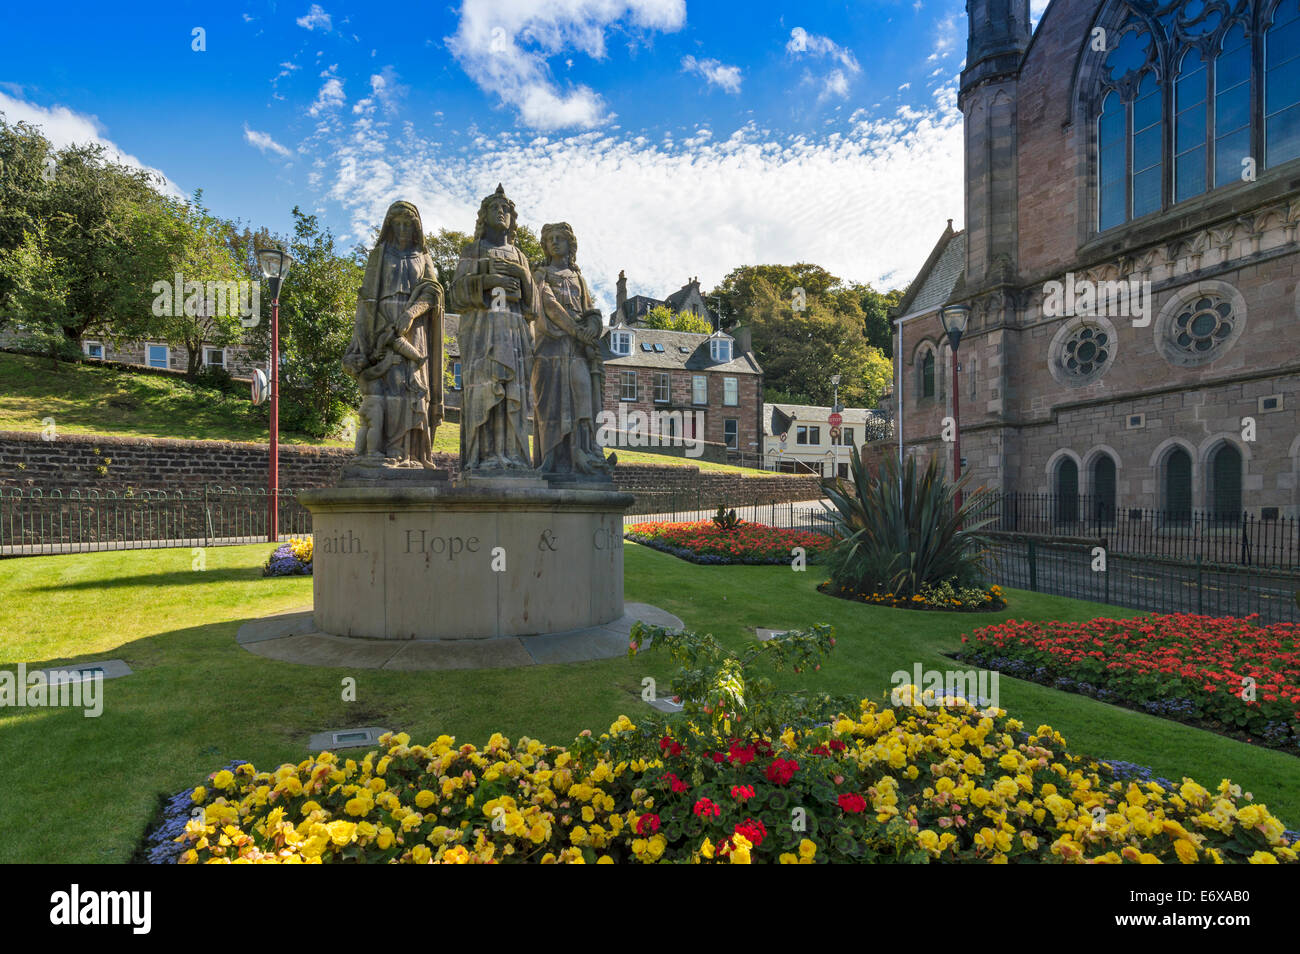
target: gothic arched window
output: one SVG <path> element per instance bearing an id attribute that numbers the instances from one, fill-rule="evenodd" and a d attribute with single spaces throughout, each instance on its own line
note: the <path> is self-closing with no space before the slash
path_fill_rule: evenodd
<path id="1" fill-rule="evenodd" d="M 1207 174 L 1207 67 L 1199 51 L 1190 48 L 1183 55 L 1174 88 L 1175 128 L 1175 163 L 1174 167 L 1175 201 L 1182 201 L 1206 191 Z"/>
<path id="2" fill-rule="evenodd" d="M 1101 41 L 1081 62 L 1081 76 L 1089 77 L 1080 101 L 1095 124 L 1096 230 L 1104 231 L 1221 187 L 1252 180 L 1257 170 L 1300 158 L 1300 0 L 1123 0 L 1106 6 L 1093 35 Z"/>
<path id="3" fill-rule="evenodd" d="M 1264 123 L 1265 165 L 1270 167 L 1300 157 L 1300 4 L 1293 0 L 1283 0 L 1274 10 L 1272 23 L 1265 34 L 1264 53 Z"/>
<path id="4" fill-rule="evenodd" d="M 1220 186 L 1243 180 L 1243 163 L 1251 154 L 1250 136 L 1251 128 L 1251 45 L 1239 23 L 1226 33 L 1215 63 L 1215 85 L 1214 108 L 1215 120 L 1214 145 L 1215 163 L 1214 186 Z"/>

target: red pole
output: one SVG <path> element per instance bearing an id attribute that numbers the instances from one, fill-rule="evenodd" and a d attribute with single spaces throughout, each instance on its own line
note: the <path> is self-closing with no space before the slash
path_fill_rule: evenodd
<path id="1" fill-rule="evenodd" d="M 278 445 L 279 441 L 278 432 L 278 293 L 272 302 L 271 372 L 270 419 L 269 480 L 268 503 L 268 540 L 272 543 L 278 542 Z"/>
<path id="2" fill-rule="evenodd" d="M 958 369 L 956 349 L 953 350 L 953 374 L 952 399 L 954 426 L 954 482 L 960 479 L 961 471 L 959 408 L 959 392 Z M 956 511 L 960 511 L 963 501 L 963 492 L 959 489 L 955 494 L 954 502 Z"/>

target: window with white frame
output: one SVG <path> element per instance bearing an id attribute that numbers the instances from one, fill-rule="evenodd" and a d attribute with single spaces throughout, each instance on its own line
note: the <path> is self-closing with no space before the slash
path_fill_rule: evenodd
<path id="1" fill-rule="evenodd" d="M 83 351 L 86 357 L 99 360 L 103 360 L 104 356 L 104 348 L 102 343 L 94 341 L 85 341 L 83 344 Z"/>
<path id="2" fill-rule="evenodd" d="M 693 404 L 700 405 L 708 405 L 708 398 L 707 375 L 694 375 L 692 381 L 693 399 Z"/>
<path id="3" fill-rule="evenodd" d="M 169 348 L 166 344 L 146 344 L 146 362 L 148 367 L 166 369 L 170 367 Z"/>
<path id="4" fill-rule="evenodd" d="M 657 403 L 667 403 L 670 399 L 670 375 L 666 372 L 656 372 L 654 376 L 654 401 Z"/>
<path id="5" fill-rule="evenodd" d="M 203 362 L 205 366 L 212 366 L 224 368 L 226 366 L 225 355 L 225 350 L 222 348 L 205 348 Z"/>
<path id="6" fill-rule="evenodd" d="M 724 436 L 726 447 L 730 449 L 738 449 L 738 419 L 724 419 Z"/>
<path id="7" fill-rule="evenodd" d="M 615 331 L 610 333 L 610 349 L 615 354 L 626 356 L 631 354 L 633 342 L 633 334 L 629 331 Z"/>
<path id="8" fill-rule="evenodd" d="M 840 446 L 854 446 L 854 428 L 850 427 L 842 428 L 841 433 Z"/>
<path id="9" fill-rule="evenodd" d="M 816 445 L 820 444 L 820 426 L 814 426 L 798 425 L 796 428 L 796 444 L 801 445 Z"/>
<path id="10" fill-rule="evenodd" d="M 637 400 L 637 373 L 634 371 L 620 371 L 621 389 L 620 399 L 624 401 L 633 401 Z"/>
<path id="11" fill-rule="evenodd" d="M 724 405 L 729 406 L 737 406 L 739 402 L 738 399 L 738 379 L 734 377 L 727 377 L 723 379 L 724 381 Z"/>
<path id="12" fill-rule="evenodd" d="M 731 339 L 723 337 L 716 337 L 710 340 L 710 351 L 712 360 L 716 362 L 727 362 L 731 360 Z"/>

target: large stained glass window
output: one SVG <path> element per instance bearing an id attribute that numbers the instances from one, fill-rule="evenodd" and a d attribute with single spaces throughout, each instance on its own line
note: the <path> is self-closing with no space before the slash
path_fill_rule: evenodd
<path id="1" fill-rule="evenodd" d="M 1264 58 L 1264 126 L 1265 166 L 1273 166 L 1300 157 L 1300 4 L 1295 0 L 1284 0 L 1275 9 L 1272 23 L 1265 35 Z"/>

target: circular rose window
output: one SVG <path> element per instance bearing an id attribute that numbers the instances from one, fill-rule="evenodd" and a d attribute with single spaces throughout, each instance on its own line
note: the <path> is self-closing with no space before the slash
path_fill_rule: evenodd
<path id="1" fill-rule="evenodd" d="M 1202 281 L 1175 294 L 1163 307 L 1155 324 L 1155 343 L 1164 358 L 1175 366 L 1192 367 L 1211 363 L 1224 355 L 1242 333 L 1246 320 L 1246 304 L 1240 292 L 1230 285 L 1219 281 Z"/>
<path id="2" fill-rule="evenodd" d="M 1054 379 L 1066 387 L 1082 387 L 1098 381 L 1113 363 L 1117 345 L 1116 331 L 1109 320 L 1100 316 L 1065 323 L 1058 328 L 1049 347 L 1049 369 Z"/>
<path id="3" fill-rule="evenodd" d="M 1174 346 L 1192 356 L 1199 356 L 1211 351 L 1221 342 L 1230 337 L 1234 328 L 1233 309 L 1232 304 L 1216 296 L 1199 297 L 1175 316 L 1170 332 Z"/>

